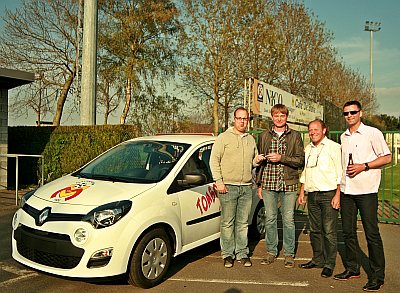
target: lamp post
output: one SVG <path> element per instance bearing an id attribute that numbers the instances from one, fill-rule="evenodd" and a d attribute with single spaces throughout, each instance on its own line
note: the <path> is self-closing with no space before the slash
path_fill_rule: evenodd
<path id="1" fill-rule="evenodd" d="M 372 99 L 372 85 L 373 81 L 372 66 L 372 57 L 373 39 L 373 32 L 375 32 L 380 31 L 381 27 L 381 22 L 367 21 L 366 20 L 364 30 L 370 32 L 370 96 Z"/>

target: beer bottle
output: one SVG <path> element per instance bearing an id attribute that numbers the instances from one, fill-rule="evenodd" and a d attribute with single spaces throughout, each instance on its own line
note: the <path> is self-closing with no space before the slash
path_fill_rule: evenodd
<path id="1" fill-rule="evenodd" d="M 349 153 L 349 156 L 348 165 L 353 165 L 354 164 L 353 160 L 352 153 Z"/>

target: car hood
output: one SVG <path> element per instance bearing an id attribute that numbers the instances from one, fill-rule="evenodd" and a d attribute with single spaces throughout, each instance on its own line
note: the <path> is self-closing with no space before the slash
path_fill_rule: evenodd
<path id="1" fill-rule="evenodd" d="M 33 197 L 28 200 L 28 204 L 35 202 L 35 198 L 43 200 L 48 203 L 58 204 L 79 205 L 95 207 L 103 204 L 123 200 L 130 199 L 156 186 L 156 183 L 147 184 L 114 182 L 80 178 L 69 175 L 67 175 L 43 186 L 36 190 Z"/>

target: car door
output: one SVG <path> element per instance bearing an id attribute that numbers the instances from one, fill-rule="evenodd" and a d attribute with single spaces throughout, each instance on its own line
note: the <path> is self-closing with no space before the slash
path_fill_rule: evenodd
<path id="1" fill-rule="evenodd" d="M 179 200 L 181 214 L 182 234 L 182 246 L 193 244 L 198 241 L 202 243 L 205 238 L 219 233 L 220 217 L 220 204 L 213 181 L 209 165 L 209 161 L 211 152 L 212 144 L 208 144 L 200 147 L 195 151 L 185 163 L 174 181 L 174 188 L 170 188 L 170 191 L 174 191 Z M 190 184 L 186 185 L 182 183 L 186 175 L 202 175 L 204 178 L 204 184 L 194 186 Z"/>

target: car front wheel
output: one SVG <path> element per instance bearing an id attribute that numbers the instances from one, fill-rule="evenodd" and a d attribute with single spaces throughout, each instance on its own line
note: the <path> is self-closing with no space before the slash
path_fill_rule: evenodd
<path id="1" fill-rule="evenodd" d="M 162 282 L 163 278 L 167 271 L 171 260 L 172 249 L 171 248 L 171 242 L 164 230 L 158 228 L 150 231 L 141 238 L 131 257 L 130 266 L 128 273 L 128 283 L 144 288 L 151 288 Z"/>
<path id="2" fill-rule="evenodd" d="M 265 235 L 265 209 L 263 201 L 260 201 L 257 206 L 254 213 L 251 225 L 249 227 L 249 236 L 254 239 L 260 239 L 264 237 Z"/>

